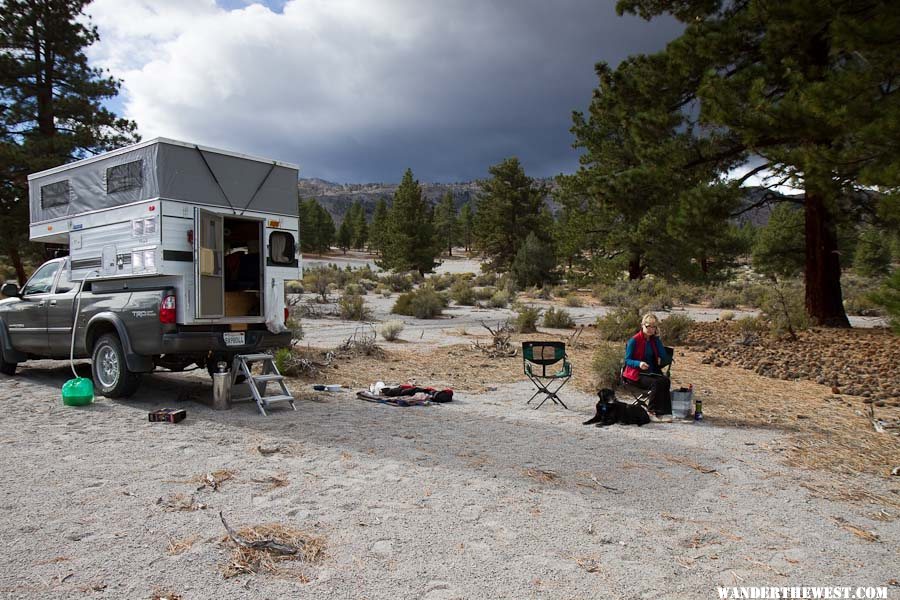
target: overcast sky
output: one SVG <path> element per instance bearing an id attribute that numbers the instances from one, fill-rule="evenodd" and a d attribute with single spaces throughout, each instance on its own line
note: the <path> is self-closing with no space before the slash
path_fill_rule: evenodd
<path id="1" fill-rule="evenodd" d="M 268 0 L 263 3 L 234 0 L 96 0 L 86 9 L 99 29 L 101 41 L 88 50 L 89 60 L 124 81 L 120 97 L 110 105 L 118 114 L 135 120 L 144 139 L 163 136 L 299 164 L 301 177 L 318 177 L 337 182 L 397 182 L 408 166 L 420 181 L 441 182 L 464 181 L 488 177 L 487 168 L 510 156 L 519 156 L 529 176 L 544 177 L 574 171 L 578 164 L 570 132 L 572 110 L 585 110 L 596 83 L 593 67 L 600 60 L 614 65 L 630 54 L 656 52 L 679 33 L 674 21 L 617 17 L 611 0 Z"/>

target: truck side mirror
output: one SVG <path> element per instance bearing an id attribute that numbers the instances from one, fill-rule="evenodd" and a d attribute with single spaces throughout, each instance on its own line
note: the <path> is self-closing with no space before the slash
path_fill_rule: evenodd
<path id="1" fill-rule="evenodd" d="M 5 283 L 0 290 L 0 294 L 6 297 L 19 297 L 19 289 L 17 285 L 13 283 Z"/>

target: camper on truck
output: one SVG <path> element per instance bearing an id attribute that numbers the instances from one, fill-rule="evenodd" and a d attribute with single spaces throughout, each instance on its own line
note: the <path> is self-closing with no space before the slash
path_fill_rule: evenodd
<path id="1" fill-rule="evenodd" d="M 13 374 L 18 363 L 37 358 L 91 358 L 95 390 L 108 397 L 128 397 L 136 391 L 142 375 L 160 367 L 178 371 L 196 363 L 214 373 L 222 362 L 230 367 L 237 355 L 290 346 L 292 336 L 286 325 L 285 281 L 299 278 L 297 166 L 285 163 L 159 138 L 38 173 L 29 176 L 30 240 L 64 246 L 68 255 L 42 264 L 20 290 L 14 283 L 3 286 L 0 304 L 0 373 Z"/>

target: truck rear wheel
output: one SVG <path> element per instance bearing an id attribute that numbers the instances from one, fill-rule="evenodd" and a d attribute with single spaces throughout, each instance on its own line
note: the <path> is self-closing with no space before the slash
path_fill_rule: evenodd
<path id="1" fill-rule="evenodd" d="M 125 398 L 134 394 L 140 382 L 140 373 L 129 372 L 120 340 L 115 334 L 105 334 L 98 339 L 94 345 L 92 356 L 92 376 L 95 388 L 101 395 L 111 398 Z"/>

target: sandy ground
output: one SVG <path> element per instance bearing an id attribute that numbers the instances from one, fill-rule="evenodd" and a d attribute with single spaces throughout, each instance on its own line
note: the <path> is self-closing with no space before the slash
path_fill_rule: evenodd
<path id="1" fill-rule="evenodd" d="M 592 413 L 594 397 L 572 388 L 562 394 L 571 411 L 547 404 L 536 412 L 524 404 L 531 392 L 525 383 L 500 384 L 488 392 L 460 389 L 453 404 L 403 408 L 361 402 L 349 392 L 314 396 L 297 387 L 297 412 L 283 407 L 262 418 L 250 404 L 239 404 L 229 411 L 214 411 L 206 405 L 212 393 L 208 378 L 198 373 L 152 375 L 131 401 L 102 401 L 80 409 L 61 406 L 58 389 L 71 376 L 63 362 L 40 361 L 23 365 L 15 378 L 0 376 L 0 448 L 4 461 L 0 484 L 0 596 L 8 598 L 392 598 L 711 598 L 719 585 L 890 586 L 900 572 L 900 522 L 896 508 L 828 500 L 812 495 L 808 488 L 835 485 L 829 472 L 789 467 L 781 457 L 785 432 L 685 423 L 599 429 L 580 424 Z M 282 562 L 283 573 L 223 577 L 232 550 L 224 542 L 219 510 L 235 528 L 274 522 L 323 537 L 326 556 L 316 563 Z M 841 484 L 896 498 L 886 479 L 859 475 Z M 176 425 L 146 422 L 149 409 L 186 407 L 189 418 Z M 234 475 L 215 491 L 191 481 L 219 469 Z M 180 498 L 197 510 L 173 510 Z M 889 597 L 900 597 L 900 588 L 889 587 Z"/>

